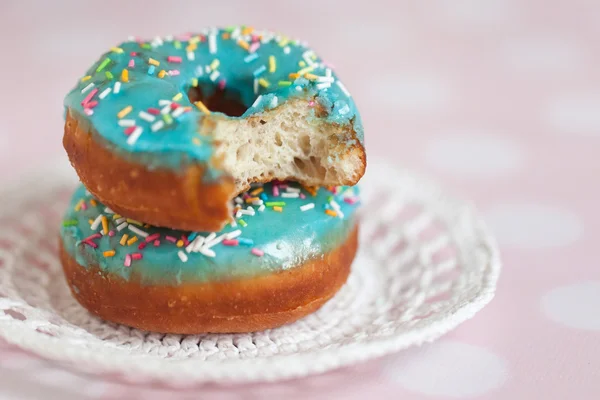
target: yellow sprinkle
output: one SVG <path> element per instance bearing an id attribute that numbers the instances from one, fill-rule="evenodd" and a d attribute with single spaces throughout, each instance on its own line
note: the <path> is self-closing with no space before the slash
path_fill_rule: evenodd
<path id="1" fill-rule="evenodd" d="M 210 111 L 201 101 L 197 101 L 194 103 L 199 110 L 208 115 L 210 115 Z"/>
<path id="2" fill-rule="evenodd" d="M 329 209 L 326 209 L 325 212 L 328 215 L 333 217 L 337 217 L 338 213 L 334 211 Z"/>
<path id="3" fill-rule="evenodd" d="M 181 240 L 178 240 L 176 244 L 179 248 L 183 247 L 184 243 L 183 240 L 179 239 Z"/>
<path id="4" fill-rule="evenodd" d="M 290 79 L 294 80 L 298 78 L 301 75 L 297 73 L 291 73 L 288 75 Z"/>
<path id="5" fill-rule="evenodd" d="M 123 69 L 121 75 L 121 80 L 124 82 L 129 82 L 129 73 L 127 69 Z"/>
<path id="6" fill-rule="evenodd" d="M 166 76 L 166 72 L 165 70 L 161 70 L 158 75 L 159 78 L 164 78 L 165 74 Z"/>
<path id="7" fill-rule="evenodd" d="M 195 45 L 200 41 L 200 37 L 199 36 L 196 36 L 192 37 L 189 41 L 189 43 Z"/>
<path id="8" fill-rule="evenodd" d="M 91 205 L 95 207 L 96 205 L 97 207 L 97 203 L 96 200 L 92 199 L 91 198 L 90 203 Z"/>
<path id="9" fill-rule="evenodd" d="M 308 66 L 310 67 L 302 68 L 302 69 L 298 71 L 298 75 L 303 75 L 307 73 L 312 72 L 315 68 L 315 66 Z"/>
<path id="10" fill-rule="evenodd" d="M 123 234 L 123 235 L 120 240 L 120 244 L 124 247 L 128 239 L 128 234 Z"/>
<path id="11" fill-rule="evenodd" d="M 192 85 L 193 87 L 197 87 L 198 85 L 198 80 L 197 78 L 193 78 L 192 81 Z"/>
<path id="12" fill-rule="evenodd" d="M 104 251 L 103 254 L 104 257 L 112 257 L 114 256 L 116 252 L 114 250 L 110 250 L 108 251 Z"/>
<path id="13" fill-rule="evenodd" d="M 189 52 L 193 51 L 197 49 L 197 45 L 195 43 L 191 43 L 186 47 L 186 51 Z"/>
<path id="14" fill-rule="evenodd" d="M 179 101 L 183 96 L 181 92 L 179 92 L 179 93 L 175 95 L 172 99 L 174 101 Z"/>
<path id="15" fill-rule="evenodd" d="M 305 78 L 311 80 L 315 80 L 319 78 L 318 76 L 311 73 L 308 73 L 304 75 Z"/>
<path id="16" fill-rule="evenodd" d="M 119 54 L 123 53 L 123 49 L 118 47 L 111 47 L 110 50 L 116 53 L 120 53 Z"/>
<path id="17" fill-rule="evenodd" d="M 305 186 L 303 186 L 303 189 L 313 196 L 313 197 L 316 196 L 317 192 L 317 188 L 313 187 Z"/>
<path id="18" fill-rule="evenodd" d="M 254 28 L 250 27 L 245 27 L 242 31 L 242 35 L 247 35 L 251 34 L 254 30 Z"/>
<path id="19" fill-rule="evenodd" d="M 199 146 L 203 143 L 199 140 L 201 139 L 195 138 L 193 138 L 192 141 L 194 144 L 195 145 Z"/>
<path id="20" fill-rule="evenodd" d="M 105 235 L 108 234 L 108 218 L 107 220 L 106 216 L 102 216 L 102 220 L 101 218 L 102 223 L 103 231 Z"/>
<path id="21" fill-rule="evenodd" d="M 245 49 L 245 50 L 249 50 L 249 45 L 246 41 L 240 40 L 238 40 L 237 44 L 241 47 Z"/>
<path id="22" fill-rule="evenodd" d="M 117 214 L 114 214 L 112 218 L 115 219 L 117 219 L 121 218 L 121 215 Z"/>
<path id="23" fill-rule="evenodd" d="M 90 225 L 93 224 L 94 220 L 92 219 L 88 219 L 88 221 Z"/>
<path id="24" fill-rule="evenodd" d="M 269 83 L 266 79 L 262 78 L 261 77 L 258 81 L 258 83 L 262 86 L 266 88 L 269 87 L 270 84 Z"/>
<path id="25" fill-rule="evenodd" d="M 83 76 L 85 77 L 81 78 L 81 82 L 84 82 L 92 78 L 91 77 L 90 75 L 86 75 L 88 76 Z"/>
<path id="26" fill-rule="evenodd" d="M 248 203 L 253 203 L 251 202 L 256 201 L 261 200 L 257 197 L 249 197 L 245 199 L 245 202 Z"/>
<path id="27" fill-rule="evenodd" d="M 220 63 L 221 62 L 217 59 L 215 59 L 215 61 L 214 59 L 210 65 L 210 67 L 213 71 L 214 70 L 219 67 Z"/>
<path id="28" fill-rule="evenodd" d="M 131 105 L 129 105 L 121 110 L 117 115 L 118 118 L 121 119 L 131 112 L 133 108 Z"/>
<path id="29" fill-rule="evenodd" d="M 133 244 L 138 240 L 137 236 L 133 236 L 133 237 L 128 240 L 127 239 L 127 244 L 128 246 Z"/>
<path id="30" fill-rule="evenodd" d="M 276 70 L 276 61 L 275 57 L 271 55 L 270 57 L 269 55 L 269 71 L 270 73 L 274 73 Z"/>
<path id="31" fill-rule="evenodd" d="M 307 64 L 303 61 L 299 61 L 299 63 L 298 63 L 300 67 L 305 67 L 306 65 Z"/>
<path id="32" fill-rule="evenodd" d="M 283 208 L 280 206 L 274 206 L 273 209 L 274 211 L 281 212 L 283 211 Z"/>
<path id="33" fill-rule="evenodd" d="M 139 226 L 143 226 L 143 223 L 133 219 L 128 219 L 130 218 L 126 219 L 127 222 L 131 224 L 134 224 Z"/>
<path id="34" fill-rule="evenodd" d="M 289 43 L 289 39 L 284 37 L 279 43 L 280 47 L 283 47 Z"/>
<path id="35" fill-rule="evenodd" d="M 250 194 L 251 196 L 255 196 L 263 192 L 265 190 L 261 187 L 260 187 L 258 188 L 257 188 L 251 191 Z"/>
<path id="36" fill-rule="evenodd" d="M 160 64 L 160 62 L 154 59 L 150 58 L 149 57 L 148 63 L 155 66 L 159 66 Z"/>
<path id="37" fill-rule="evenodd" d="M 74 209 L 75 211 L 79 211 L 81 208 L 84 202 L 83 198 L 82 200 L 81 200 L 75 205 Z"/>

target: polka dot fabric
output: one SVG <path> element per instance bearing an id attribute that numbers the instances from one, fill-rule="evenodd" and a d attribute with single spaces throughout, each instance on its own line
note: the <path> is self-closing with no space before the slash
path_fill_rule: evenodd
<path id="1" fill-rule="evenodd" d="M 5 69 L 0 105 L 5 111 L 0 118 L 0 181 L 5 187 L 22 175 L 64 156 L 60 142 L 62 131 L 62 97 L 73 81 L 98 54 L 132 34 L 149 37 L 207 26 L 245 22 L 306 39 L 339 73 L 356 100 L 364 118 L 369 158 L 384 158 L 430 174 L 461 195 L 472 198 L 496 234 L 503 254 L 504 267 L 495 299 L 482 313 L 439 341 L 380 359 L 318 376 L 270 384 L 170 388 L 78 374 L 0 342 L 0 399 L 31 398 L 157 399 L 170 398 L 236 399 L 241 398 L 332 399 L 394 398 L 413 399 L 593 399 L 600 393 L 600 268 L 597 239 L 600 235 L 600 198 L 598 150 L 600 146 L 600 46 L 599 2 L 581 0 L 548 3 L 540 0 L 453 0 L 434 3 L 382 0 L 352 3 L 305 0 L 300 7 L 267 0 L 215 2 L 208 7 L 198 2 L 131 1 L 119 3 L 118 9 L 86 2 L 41 2 L 36 6 L 7 2 L 0 13 L 4 53 L 10 54 L 11 66 Z"/>

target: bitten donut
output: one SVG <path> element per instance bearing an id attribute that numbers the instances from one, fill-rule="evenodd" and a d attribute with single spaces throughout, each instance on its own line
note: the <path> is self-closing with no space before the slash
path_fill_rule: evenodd
<path id="1" fill-rule="evenodd" d="M 65 126 L 63 143 L 72 164 L 86 188 L 98 199 L 117 212 L 154 225 L 186 230 L 220 230 L 231 217 L 230 199 L 249 188 L 250 183 L 277 180 L 294 180 L 310 186 L 355 185 L 364 173 L 366 163 L 361 119 L 350 93 L 329 66 L 304 44 L 283 36 L 246 27 L 234 27 L 226 29 L 208 29 L 200 33 L 142 41 L 134 38 L 110 49 L 91 67 L 65 99 Z"/>
<path id="2" fill-rule="evenodd" d="M 276 327 L 296 320 L 316 310 L 336 293 L 346 280 L 357 248 L 357 217 L 355 212 L 359 201 L 357 187 L 305 188 L 293 183 L 270 183 L 254 187 L 234 201 L 235 219 L 220 232 L 188 232 L 152 227 L 118 215 L 97 200 L 81 185 L 76 191 L 62 223 L 60 255 L 67 281 L 75 298 L 91 312 L 107 320 L 150 331 L 186 334 L 208 332 L 250 332 Z"/>

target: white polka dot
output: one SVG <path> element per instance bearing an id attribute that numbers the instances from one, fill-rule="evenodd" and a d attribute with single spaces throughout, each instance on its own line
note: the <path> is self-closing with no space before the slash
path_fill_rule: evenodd
<path id="1" fill-rule="evenodd" d="M 541 300 L 541 307 L 545 314 L 553 321 L 563 324 L 572 328 L 584 330 L 600 331 L 600 282 L 584 282 L 562 287 L 552 290 L 543 296 Z"/>
<path id="2" fill-rule="evenodd" d="M 369 87 L 372 97 L 379 100 L 380 105 L 397 111 L 398 110 L 416 112 L 426 112 L 439 110 L 450 103 L 448 86 L 438 77 L 423 75 L 397 74 L 397 75 L 382 77 L 375 77 L 376 79 Z"/>
<path id="3" fill-rule="evenodd" d="M 392 381 L 397 382 L 410 391 L 432 396 L 466 397 L 482 395 L 499 387 L 506 381 L 508 374 L 508 369 L 505 361 L 486 349 L 472 345 L 449 340 L 445 340 L 417 349 L 412 349 L 398 355 L 385 367 L 384 374 Z"/>
<path id="4" fill-rule="evenodd" d="M 583 49 L 575 42 L 570 42 L 563 38 L 541 37 L 531 37 L 529 38 L 520 38 L 507 44 L 502 50 L 501 57 L 506 64 L 512 68 L 519 71 L 540 73 L 545 71 L 550 72 L 572 70 L 585 64 L 585 58 Z"/>
<path id="5" fill-rule="evenodd" d="M 543 119 L 552 127 L 561 133 L 600 136 L 600 91 L 593 93 L 585 93 L 578 95 L 564 96 L 551 101 L 543 111 Z"/>
<path id="6" fill-rule="evenodd" d="M 456 133 L 446 133 L 428 143 L 425 154 L 426 161 L 434 167 L 440 170 L 468 177 L 483 178 L 509 174 L 520 168 L 523 157 L 519 146 L 514 142 L 500 135 L 479 134 L 468 132 L 458 132 Z"/>
<path id="7" fill-rule="evenodd" d="M 583 225 L 578 216 L 568 211 L 549 206 L 534 204 L 504 204 L 493 207 L 486 214 L 486 218 L 501 244 L 520 248 L 535 249 L 568 245 L 581 237 L 583 233 Z"/>

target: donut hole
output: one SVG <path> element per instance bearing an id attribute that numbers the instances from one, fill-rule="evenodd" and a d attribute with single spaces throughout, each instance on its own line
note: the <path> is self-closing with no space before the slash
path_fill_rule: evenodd
<path id="1" fill-rule="evenodd" d="M 200 101 L 212 112 L 218 112 L 233 117 L 241 117 L 248 108 L 244 103 L 240 92 L 232 88 L 228 88 L 222 89 L 216 85 L 203 84 L 195 87 L 190 87 L 187 94 L 189 99 L 192 103 Z"/>

